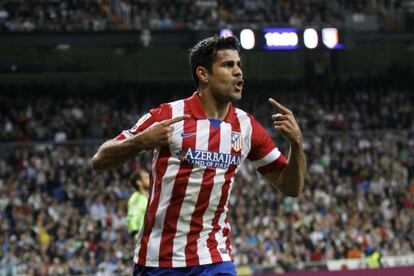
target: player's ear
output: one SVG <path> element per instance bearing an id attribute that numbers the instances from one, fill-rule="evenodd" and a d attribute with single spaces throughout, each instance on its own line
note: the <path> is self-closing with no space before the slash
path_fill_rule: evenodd
<path id="1" fill-rule="evenodd" d="M 199 82 L 203 83 L 204 84 L 208 82 L 208 79 L 209 75 L 208 71 L 205 67 L 199 66 L 196 69 L 196 73 L 199 80 Z"/>

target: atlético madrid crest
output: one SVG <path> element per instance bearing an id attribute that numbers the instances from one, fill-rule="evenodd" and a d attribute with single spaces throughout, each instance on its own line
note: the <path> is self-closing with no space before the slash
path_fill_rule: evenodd
<path id="1" fill-rule="evenodd" d="M 243 147 L 243 140 L 240 132 L 236 132 L 232 131 L 231 136 L 231 145 L 233 150 L 237 152 L 239 152 Z"/>

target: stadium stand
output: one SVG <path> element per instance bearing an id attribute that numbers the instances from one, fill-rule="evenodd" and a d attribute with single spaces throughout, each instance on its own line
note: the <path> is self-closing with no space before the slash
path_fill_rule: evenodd
<path id="1" fill-rule="evenodd" d="M 413 95 L 405 85 L 381 86 L 374 80 L 359 86 L 357 82 L 347 81 L 318 96 L 311 97 L 312 93 L 299 87 L 284 88 L 271 92 L 288 106 L 292 106 L 304 131 L 309 170 L 303 195 L 297 199 L 282 196 L 272 188 L 246 162 L 237 178 L 230 201 L 230 216 L 232 223 L 235 263 L 239 268 L 249 264 L 250 271 L 294 271 L 310 265 L 312 269 L 326 269 L 326 260 L 363 257 L 379 250 L 383 257 L 410 254 L 414 251 L 413 229 L 414 221 L 414 146 Z M 44 86 L 34 84 L 29 86 L 43 94 L 22 93 L 20 100 L 7 93 L 1 95 L 1 142 L 0 159 L 0 203 L 1 233 L 0 240 L 2 269 L 16 270 L 19 275 L 88 275 L 97 273 L 101 275 L 129 275 L 134 244 L 130 241 L 125 220 L 127 200 L 132 191 L 127 179 L 130 173 L 149 164 L 150 154 L 145 155 L 118 170 L 102 173 L 92 172 L 90 165 L 90 159 L 101 139 L 117 135 L 125 127 L 132 126 L 135 120 L 148 109 L 149 103 L 142 103 L 128 91 L 111 98 L 100 95 L 65 94 L 52 100 Z M 254 113 L 267 126 L 269 110 L 263 110 L 260 99 L 266 96 L 259 93 L 260 86 L 247 92 L 241 105 Z M 283 151 L 287 151 L 285 142 L 279 136 L 275 136 Z M 159 96 L 152 96 L 151 103 L 160 102 Z"/>
<path id="2" fill-rule="evenodd" d="M 106 10 L 100 3 L 102 1 L 75 1 L 71 0 L 61 1 L 6 1 L 0 5 L 0 31 L 20 32 L 41 31 L 51 32 L 68 31 L 98 31 L 115 29 L 109 13 Z"/>
<path id="3" fill-rule="evenodd" d="M 0 5 L 0 31 L 20 32 L 41 31 L 92 31 L 115 30 L 140 30 L 144 28 L 153 29 L 197 29 L 214 28 L 232 25 L 245 25 L 288 24 L 292 26 L 334 24 L 339 27 L 345 25 L 347 15 L 352 14 L 356 16 L 373 15 L 378 16 L 385 24 L 384 28 L 391 30 L 398 30 L 412 27 L 413 10 L 411 1 L 403 0 L 389 1 L 366 1 L 356 0 L 350 1 L 340 0 L 330 1 L 318 0 L 310 1 L 264 0 L 256 1 L 246 0 L 240 1 L 228 0 L 224 1 L 212 0 L 199 0 L 195 1 L 183 0 L 156 1 L 138 0 L 99 0 L 89 1 L 67 0 L 63 1 L 49 0 L 47 1 L 6 1 Z"/>
<path id="4" fill-rule="evenodd" d="M 120 31 L 137 36 L 157 36 L 160 41 L 168 41 L 161 36 L 171 30 L 181 31 L 216 30 L 223 27 L 238 29 L 245 26 L 255 30 L 268 26 L 283 27 L 337 27 L 351 38 L 346 46 L 354 54 L 348 64 L 337 53 L 318 51 L 301 52 L 284 63 L 303 61 L 286 78 L 299 76 L 309 85 L 293 80 L 246 79 L 246 89 L 240 107 L 254 114 L 274 138 L 283 153 L 288 153 L 288 143 L 270 127 L 271 107 L 264 103 L 270 95 L 292 109 L 304 135 L 304 144 L 308 165 L 305 188 L 299 198 L 285 197 L 265 182 L 249 163 L 245 163 L 237 176 L 230 201 L 233 255 L 239 274 L 327 270 L 333 260 L 337 269 L 349 267 L 338 261 L 345 259 L 359 261 L 355 268 L 380 266 L 378 258 L 397 258 L 396 264 L 404 264 L 400 257 L 409 256 L 409 265 L 414 265 L 414 85 L 412 68 L 400 67 L 394 64 L 413 56 L 412 31 L 414 27 L 414 0 L 381 1 L 377 0 L 195 0 L 32 0 L 0 1 L 0 33 L 3 37 L 0 56 L 0 275 L 131 275 L 134 245 L 126 228 L 127 201 L 133 190 L 129 183 L 130 174 L 142 168 L 148 169 L 152 153 L 146 153 L 117 170 L 100 173 L 91 170 L 90 160 L 98 145 L 105 139 L 115 136 L 132 125 L 151 107 L 189 95 L 193 86 L 180 80 L 164 80 L 156 85 L 151 78 L 137 85 L 141 78 L 133 78 L 154 61 L 148 59 L 139 70 L 132 70 L 143 53 L 160 53 L 155 51 L 137 53 L 125 67 L 122 63 L 142 49 L 134 40 L 124 45 L 125 39 L 102 54 L 93 56 L 96 45 L 103 42 L 98 38 L 75 43 L 78 37 L 53 39 L 53 34 L 80 33 L 86 37 L 99 32 L 115 40 Z M 309 74 L 305 65 L 319 59 L 329 59 L 332 66 L 319 74 Z M 376 43 L 373 56 L 353 47 L 359 42 L 371 51 L 369 43 Z M 360 36 L 356 40 L 351 31 L 370 31 L 375 35 Z M 362 65 L 370 58 L 376 59 L 377 70 Z M 96 64 L 105 54 L 121 59 Z M 64 78 L 71 73 L 85 73 L 84 79 L 76 80 L 81 74 L 71 75 L 72 83 Z M 126 75 L 123 82 L 136 82 L 128 86 L 112 79 Z M 365 67 L 365 71 L 355 69 L 358 79 L 348 78 L 357 66 Z M 83 52 L 80 45 L 87 45 L 92 48 Z M 102 73 L 101 79 L 94 79 L 94 73 Z M 88 80 L 94 81 L 95 88 L 88 87 Z M 141 46 L 151 48 L 150 39 Z M 341 71 L 338 64 L 351 67 Z M 398 46 L 389 48 L 391 39 Z M 32 35 L 37 42 L 30 46 Z M 284 66 L 274 72 L 282 73 Z M 105 73 L 113 77 L 105 80 Z M 170 68 L 156 72 L 166 73 Z M 391 49 L 394 54 L 385 56 Z M 391 66 L 387 72 L 380 71 Z"/>
<path id="5" fill-rule="evenodd" d="M 110 137 L 119 133 L 119 126 L 127 127 L 157 102 L 161 103 L 163 96 L 168 97 L 167 101 L 172 100 L 177 96 L 167 92 L 169 88 L 164 88 L 164 92 L 160 91 L 158 96 L 154 96 L 143 101 L 134 96 L 135 91 L 131 90 L 120 93 L 112 93 L 103 91 L 99 95 L 91 94 L 72 93 L 65 84 L 47 85 L 38 83 L 21 87 L 17 93 L 3 93 L 0 97 L 0 137 L 3 142 L 17 142 L 51 140 L 58 142 L 73 140 Z M 390 129 L 401 130 L 408 130 L 414 123 L 412 113 L 414 106 L 414 100 L 410 88 L 405 85 L 396 86 L 391 88 L 384 87 L 382 82 L 366 81 L 362 83 L 352 83 L 351 79 L 349 84 L 343 83 L 336 87 L 325 90 L 319 95 L 313 95 L 308 91 L 293 87 L 289 84 L 285 84 L 289 90 L 281 89 L 275 92 L 282 101 L 292 107 L 298 121 L 304 131 L 316 130 L 320 132 L 348 130 L 358 131 Z M 254 111 L 255 115 L 266 125 L 270 125 L 269 115 L 272 108 L 267 106 L 259 108 L 267 96 L 254 91 L 267 91 L 270 84 L 259 84 L 252 93 L 247 91 L 242 103 L 249 110 Z M 65 94 L 65 89 L 67 96 L 58 98 L 52 97 L 55 90 Z M 5 85 L 1 88 L 5 91 L 16 91 L 16 87 Z M 183 86 L 175 88 L 179 91 L 186 91 L 187 86 Z M 35 91 L 43 91 L 42 95 Z M 302 97 L 306 97 L 307 101 L 303 101 Z M 152 88 L 147 88 L 149 93 Z"/>

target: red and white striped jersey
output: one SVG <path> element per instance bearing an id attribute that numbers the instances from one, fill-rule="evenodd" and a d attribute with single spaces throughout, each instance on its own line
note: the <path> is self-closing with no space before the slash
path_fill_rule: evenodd
<path id="1" fill-rule="evenodd" d="M 272 171 L 277 167 L 286 165 L 286 160 L 262 126 L 249 114 L 232 106 L 224 120 L 207 119 L 198 91 L 192 97 L 166 104 L 152 110 L 141 118 L 131 129 L 124 131 L 116 138 L 120 140 L 130 138 L 157 122 L 189 113 L 191 118 L 174 124 L 172 142 L 167 146 L 154 149 L 150 178 L 149 197 L 144 225 L 139 235 L 133 261 L 141 265 L 151 267 L 180 267 L 200 265 L 232 260 L 232 249 L 230 243 L 230 226 L 227 219 L 228 202 L 234 179 L 240 164 L 246 158 L 251 160 L 262 174 Z"/>

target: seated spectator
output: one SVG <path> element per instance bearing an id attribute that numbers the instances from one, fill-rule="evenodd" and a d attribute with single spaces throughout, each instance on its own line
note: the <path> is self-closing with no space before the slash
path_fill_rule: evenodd
<path id="1" fill-rule="evenodd" d="M 254 271 L 265 265 L 274 264 L 276 270 L 282 272 L 298 270 L 298 263 L 336 259 L 367 257 L 373 247 L 384 257 L 413 254 L 414 248 L 412 211 L 414 207 L 414 143 L 412 109 L 413 97 L 408 88 L 383 87 L 381 91 L 376 91 L 373 86 L 352 89 L 340 86 L 324 100 L 293 87 L 295 94 L 288 90 L 278 93 L 303 123 L 304 143 L 309 168 L 303 193 L 299 198 L 284 197 L 255 172 L 250 163 L 245 163 L 236 177 L 229 203 L 229 217 L 233 222 L 233 249 L 234 261 L 237 266 L 255 265 L 246 270 Z M 126 93 L 108 102 L 94 96 L 66 95 L 52 101 L 45 95 L 31 94 L 26 97 L 13 97 L 5 93 L 0 95 L 0 136 L 2 141 L 16 141 L 14 130 L 18 129 L 36 143 L 22 144 L 0 143 L 0 253 L 1 267 L 19 275 L 48 273 L 55 275 L 110 273 L 117 274 L 129 274 L 132 268 L 130 254 L 134 250 L 125 220 L 128 198 L 134 191 L 129 182 L 131 173 L 151 163 L 151 155 L 143 155 L 118 170 L 102 173 L 92 172 L 89 161 L 100 141 L 72 142 L 78 138 L 103 138 L 92 130 L 94 123 L 103 127 L 101 135 L 118 134 L 119 126 L 132 124 L 147 108 Z M 241 103 L 257 114 L 266 127 L 267 118 L 261 115 L 264 108 L 252 97 Z M 52 142 L 56 126 L 67 130 L 68 144 Z M 333 126 L 327 114 L 340 114 L 342 127 Z M 286 144 L 271 131 L 283 151 L 287 152 Z M 119 112 L 118 105 L 126 105 L 128 111 Z M 150 99 L 156 101 L 159 94 Z M 359 131 L 345 131 L 354 128 Z"/>
<path id="2" fill-rule="evenodd" d="M 410 6 L 402 1 L 386 2 L 353 0 L 337 0 L 331 1 L 317 0 L 313 1 L 297 0 L 282 1 L 278 0 L 253 0 L 230 1 L 206 0 L 192 1 L 188 0 L 154 1 L 132 0 L 110 1 L 72 1 L 68 0 L 58 1 L 25 1 L 5 1 L 0 6 L 0 31 L 21 32 L 41 31 L 52 32 L 95 31 L 120 30 L 130 29 L 134 30 L 149 29 L 215 29 L 227 26 L 269 26 L 270 24 L 300 27 L 312 25 L 329 25 L 344 26 L 346 17 L 356 14 L 371 14 L 379 16 L 393 17 L 392 22 L 411 28 L 412 14 Z"/>

